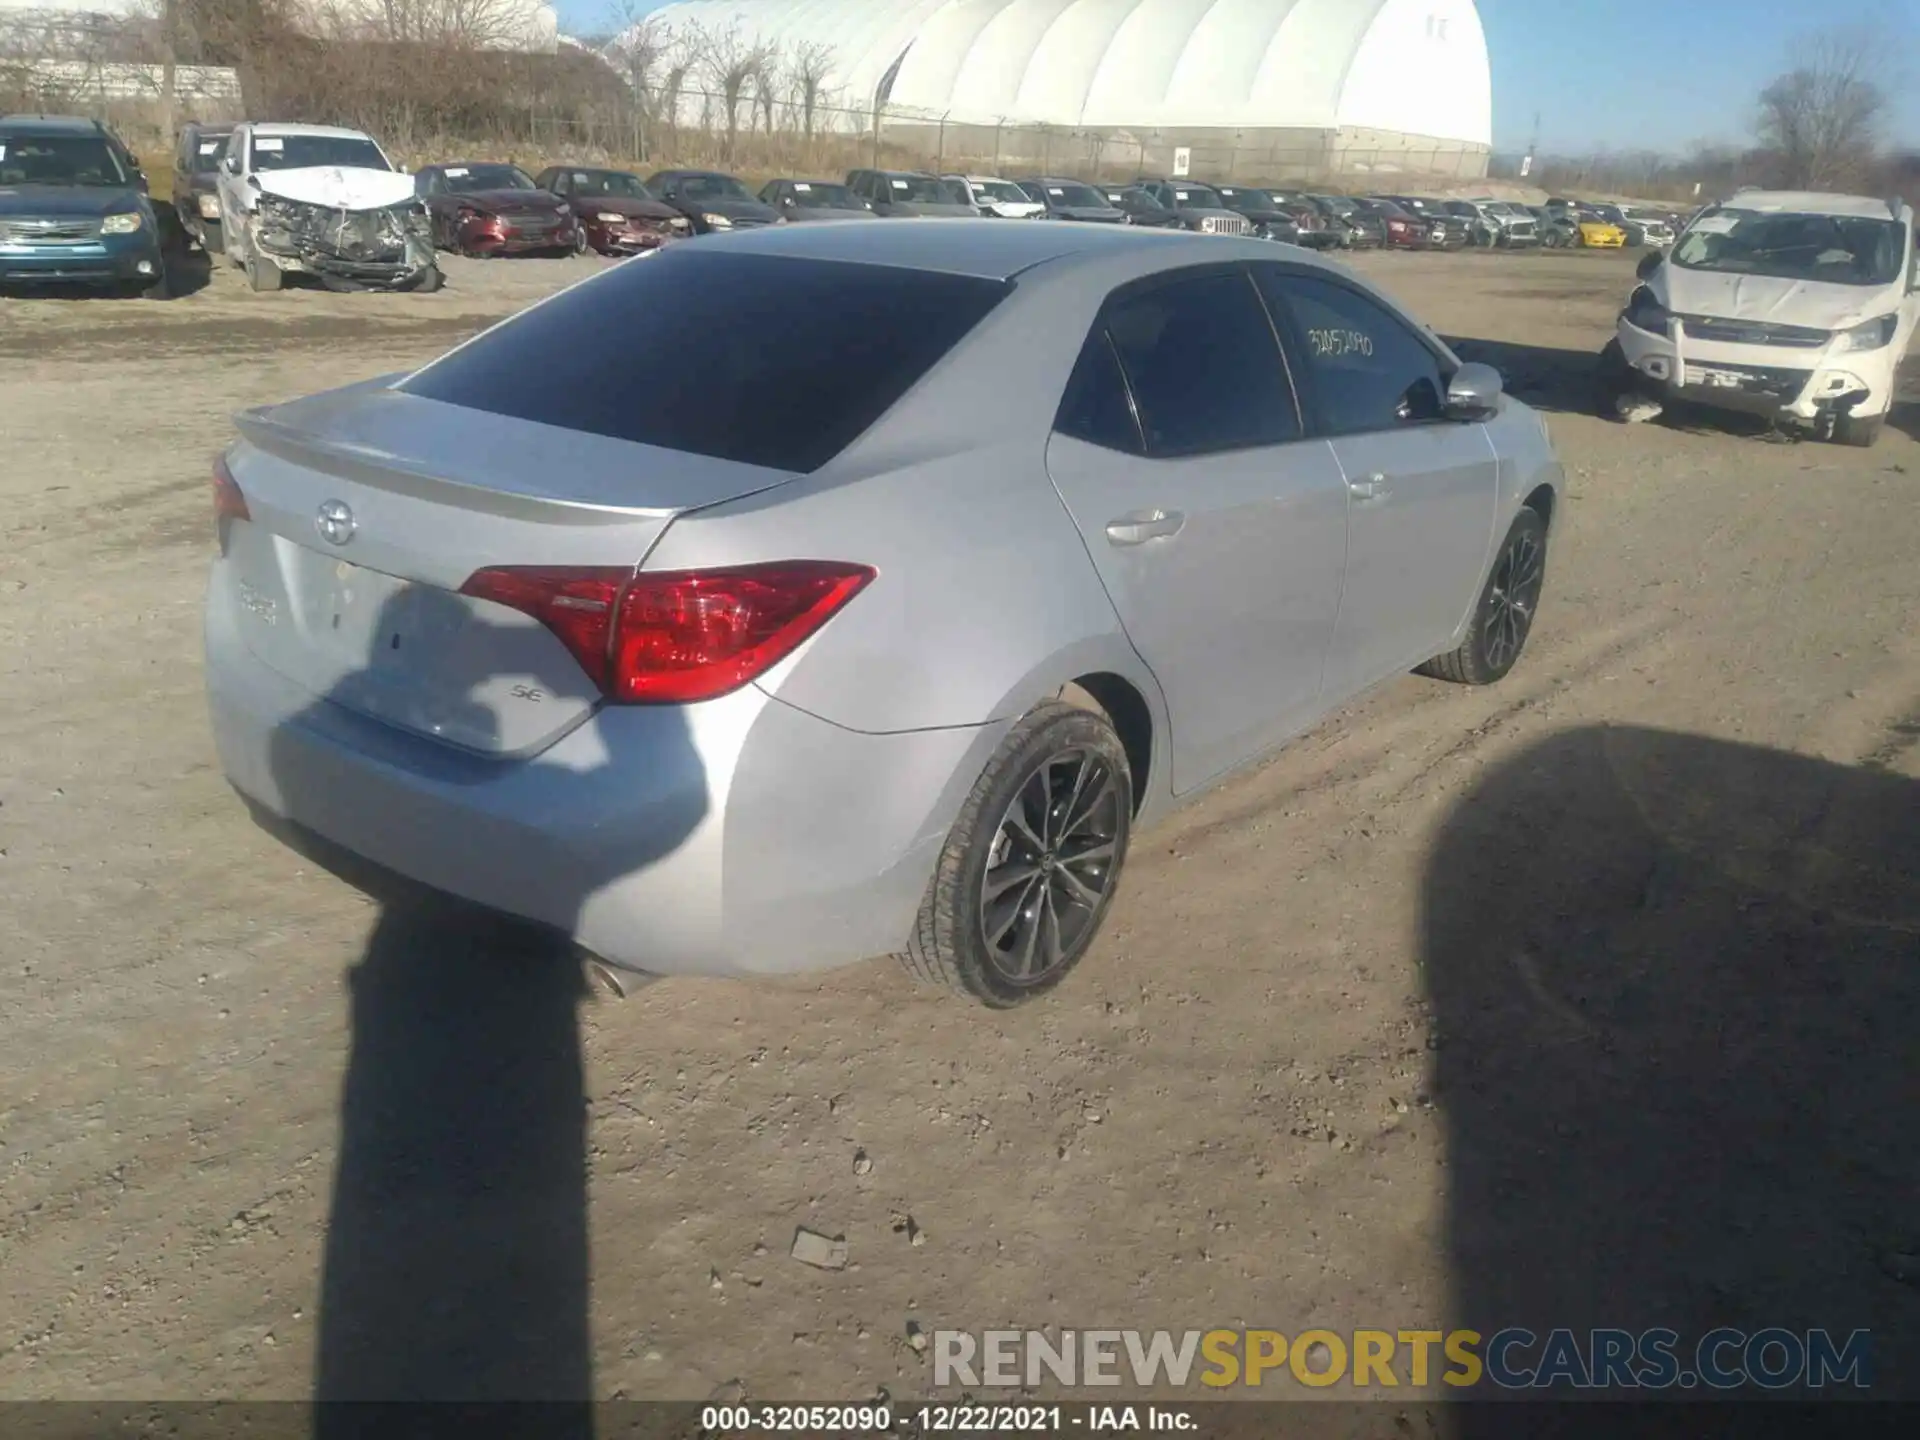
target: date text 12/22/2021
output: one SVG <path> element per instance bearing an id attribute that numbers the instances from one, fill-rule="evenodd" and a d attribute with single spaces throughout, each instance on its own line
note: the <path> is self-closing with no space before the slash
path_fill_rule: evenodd
<path id="1" fill-rule="evenodd" d="M 1129 1404 L 1068 1406 L 953 1404 L 921 1406 L 898 1417 L 903 1431 L 925 1435 L 958 1434 L 1103 1433 L 1145 1431 L 1194 1434 L 1200 1427 L 1189 1411 L 1175 1407 Z M 838 1406 L 736 1405 L 706 1407 L 701 1413 L 701 1432 L 707 1436 L 884 1434 L 894 1430 L 895 1418 L 890 1408 L 882 1405 Z"/>

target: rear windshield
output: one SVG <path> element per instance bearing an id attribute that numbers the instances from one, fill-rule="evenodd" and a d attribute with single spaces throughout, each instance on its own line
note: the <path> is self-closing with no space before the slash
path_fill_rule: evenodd
<path id="1" fill-rule="evenodd" d="M 617 269 L 533 308 L 403 381 L 399 389 L 425 398 L 547 425 L 786 471 L 816 471 L 858 438 L 974 327 L 1012 288 L 1008 282 L 891 267 L 726 252 L 721 246 L 687 245 Z"/>

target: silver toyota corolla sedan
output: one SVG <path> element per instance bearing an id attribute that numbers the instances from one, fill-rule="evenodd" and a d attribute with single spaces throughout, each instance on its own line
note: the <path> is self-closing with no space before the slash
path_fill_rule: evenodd
<path id="1" fill-rule="evenodd" d="M 295 844 L 558 927 L 610 965 L 655 974 L 768 974 L 900 952 L 916 972 L 999 1007 L 1045 992 L 1088 951 L 1121 878 L 1131 831 L 1277 746 L 1368 686 L 1413 669 L 1471 685 L 1502 679 L 1532 628 L 1563 477 L 1541 420 L 1364 281 L 1303 251 L 1135 228 L 953 222 L 779 227 L 691 243 L 600 273 L 416 370 L 247 413 L 213 480 L 220 535 L 204 622 L 212 724 L 225 772 L 262 821 Z"/>

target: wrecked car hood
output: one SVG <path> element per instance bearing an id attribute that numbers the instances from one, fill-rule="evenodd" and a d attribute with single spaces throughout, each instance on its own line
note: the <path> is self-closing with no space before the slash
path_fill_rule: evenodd
<path id="1" fill-rule="evenodd" d="M 1845 329 L 1872 319 L 1892 308 L 1882 287 L 1854 286 L 1753 275 L 1714 273 L 1689 270 L 1667 263 L 1661 267 L 1654 286 L 1656 297 L 1675 313 L 1831 330 Z"/>
<path id="2" fill-rule="evenodd" d="M 392 206 L 415 197 L 414 177 L 396 172 L 355 167 L 319 166 L 254 172 L 253 179 L 263 193 L 297 202 L 344 210 L 373 210 Z"/>

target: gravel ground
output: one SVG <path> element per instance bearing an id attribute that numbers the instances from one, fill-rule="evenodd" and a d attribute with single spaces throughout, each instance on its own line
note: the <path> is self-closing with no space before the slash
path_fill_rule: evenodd
<path id="1" fill-rule="evenodd" d="M 413 365 L 599 262 L 460 262 L 436 296 L 252 295 L 230 270 L 174 303 L 0 298 L 6 541 L 0 566 L 0 1076 L 0 1397 L 608 1396 L 701 1398 L 736 1380 L 754 1397 L 925 1396 L 931 1375 L 908 1327 L 1674 1327 L 1873 1329 L 1882 1388 L 1912 1394 L 1920 1372 L 1916 999 L 1920 991 L 1920 406 L 1906 405 L 1874 451 L 1782 442 L 1705 422 L 1626 427 L 1590 418 L 1587 370 L 1631 281 L 1631 256 L 1367 256 L 1358 262 L 1546 409 L 1571 477 L 1540 627 L 1518 672 L 1486 692 L 1401 679 L 1137 841 L 1127 884 L 1098 949 L 1052 1000 L 1003 1016 L 916 991 L 888 961 L 797 982 L 662 982 L 621 1003 L 588 998 L 541 942 L 486 918 L 381 908 L 257 833 L 214 768 L 201 700 L 197 611 L 211 544 L 205 474 L 235 409 Z M 821 1271 L 787 1258 L 796 1225 L 847 1240 L 847 1268 Z"/>

